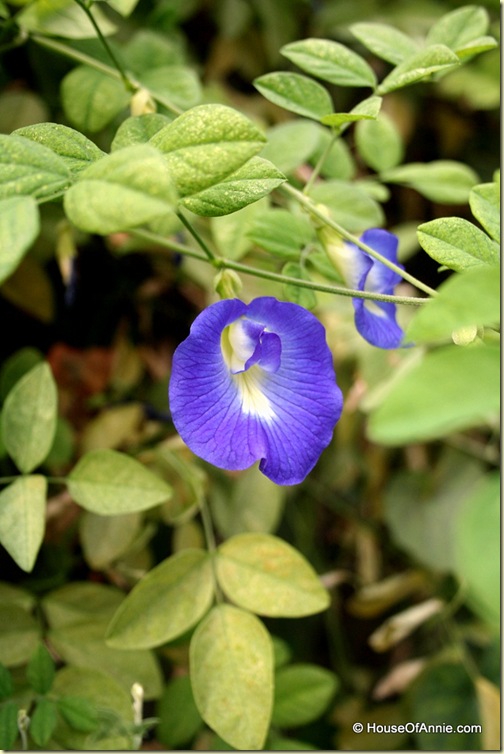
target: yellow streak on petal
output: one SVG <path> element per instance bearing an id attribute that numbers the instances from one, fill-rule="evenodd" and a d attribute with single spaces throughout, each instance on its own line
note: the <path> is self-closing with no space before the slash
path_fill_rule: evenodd
<path id="1" fill-rule="evenodd" d="M 270 421 L 276 417 L 275 412 L 270 402 L 263 392 L 261 378 L 263 371 L 258 365 L 254 365 L 247 371 L 232 376 L 238 387 L 242 403 L 242 409 L 245 414 L 257 416 L 266 421 Z"/>

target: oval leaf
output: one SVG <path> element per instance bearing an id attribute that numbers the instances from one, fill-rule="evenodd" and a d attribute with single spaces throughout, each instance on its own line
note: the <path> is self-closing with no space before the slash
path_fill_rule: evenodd
<path id="1" fill-rule="evenodd" d="M 134 588 L 119 608 L 107 631 L 107 643 L 110 647 L 125 649 L 154 647 L 172 640 L 188 630 L 197 623 L 210 607 L 213 596 L 213 581 L 211 565 L 208 554 L 202 550 L 194 549 L 187 549 L 167 559 L 150 571 Z"/>
<path id="2" fill-rule="evenodd" d="M 34 199 L 28 196 L 12 197 L 0 201 L 0 284 L 9 277 L 16 268 L 25 253 L 30 247 L 38 235 L 40 226 L 39 213 L 37 205 Z"/>
<path id="3" fill-rule="evenodd" d="M 187 111 L 159 131 L 151 138 L 150 143 L 161 151 L 164 155 L 179 193 L 183 196 L 199 192 L 221 181 L 239 168 L 260 151 L 266 139 L 264 135 L 245 116 L 231 108 L 220 105 L 213 104 L 197 106 Z"/>
<path id="4" fill-rule="evenodd" d="M 266 99 L 283 108 L 298 114 L 319 121 L 323 116 L 332 112 L 333 104 L 328 91 L 320 84 L 301 74 L 286 72 L 274 72 L 256 78 L 253 83 L 256 88 Z"/>
<path id="5" fill-rule="evenodd" d="M 487 11 L 483 8 L 472 5 L 459 8 L 445 14 L 430 28 L 426 41 L 430 44 L 442 44 L 457 52 L 464 49 L 468 44 L 484 35 L 488 29 L 489 21 Z"/>
<path id="6" fill-rule="evenodd" d="M 312 722 L 324 713 L 336 691 L 338 684 L 336 676 L 325 668 L 306 663 L 287 666 L 279 669 L 276 674 L 272 724 L 282 728 L 288 728 L 301 726 Z"/>
<path id="7" fill-rule="evenodd" d="M 40 475 L 22 476 L 0 492 L 0 542 L 20 568 L 28 572 L 32 570 L 43 539 L 45 528 L 46 498 L 47 479 Z"/>
<path id="8" fill-rule="evenodd" d="M 380 23 L 369 23 L 364 22 L 351 25 L 350 30 L 361 43 L 379 57 L 393 64 L 399 64 L 405 59 L 411 57 L 418 49 L 418 45 L 413 39 L 394 27 Z"/>
<path id="9" fill-rule="evenodd" d="M 95 161 L 105 156 L 104 152 L 85 136 L 72 128 L 56 123 L 37 123 L 37 124 L 17 129 L 14 133 L 40 144 L 50 149 L 64 160 L 71 173 L 75 176 Z"/>
<path id="10" fill-rule="evenodd" d="M 342 44 L 331 40 L 312 38 L 302 40 L 288 44 L 281 48 L 281 53 L 303 70 L 333 84 L 344 86 L 367 86 L 374 87 L 376 79 L 373 71 L 363 58 Z"/>
<path id="11" fill-rule="evenodd" d="M 493 265 L 498 265 L 500 254 L 499 246 L 477 227 L 468 221 L 457 217 L 444 217 L 420 225 L 417 230 L 419 243 L 428 254 L 438 262 L 456 271 L 460 271 L 484 264 Z"/>
<path id="12" fill-rule="evenodd" d="M 2 435 L 6 450 L 23 473 L 29 473 L 44 461 L 50 451 L 56 430 L 57 416 L 57 392 L 55 383 L 49 366 L 45 362 L 35 366 L 16 383 L 7 396 L 1 418 Z"/>
<path id="13" fill-rule="evenodd" d="M 471 188 L 478 182 L 478 176 L 468 165 L 450 160 L 437 160 L 429 163 L 411 163 L 397 167 L 382 174 L 381 179 L 385 182 L 399 183 L 410 186 L 432 201 L 450 204 L 459 204 L 467 202 Z"/>
<path id="14" fill-rule="evenodd" d="M 86 66 L 79 66 L 64 77 L 61 87 L 61 95 L 63 107 L 68 118 L 74 125 L 84 131 L 92 133 L 99 131 L 112 121 L 129 103 L 130 95 L 126 90 L 122 81 L 115 79 L 100 71 Z"/>
<path id="15" fill-rule="evenodd" d="M 494 183 L 480 184 L 472 189 L 469 196 L 469 202 L 472 213 L 491 237 L 500 243 L 500 186 L 496 181 Z"/>
<path id="16" fill-rule="evenodd" d="M 195 702 L 203 719 L 223 739 L 238 750 L 260 750 L 264 744 L 270 721 L 273 698 L 273 651 L 270 636 L 259 619 L 249 613 L 229 605 L 221 605 L 214 608 L 197 629 L 191 641 L 190 650 L 191 680 Z"/>
<path id="17" fill-rule="evenodd" d="M 265 616 L 280 617 L 298 617 L 320 612 L 329 606 L 329 596 L 312 567 L 299 552 L 282 540 L 271 535 L 256 533 L 243 533 L 230 538 L 219 547 L 216 563 L 216 571 L 219 584 L 228 597 L 239 606 Z"/>
<path id="18" fill-rule="evenodd" d="M 427 47 L 407 58 L 393 69 L 377 88 L 377 93 L 381 95 L 428 78 L 435 73 L 446 72 L 460 63 L 456 54 L 443 44 L 438 44 Z"/>
<path id="19" fill-rule="evenodd" d="M 64 161 L 51 150 L 43 146 L 21 136 L 0 134 L 0 198 L 23 195 L 32 196 L 36 199 L 42 199 L 62 192 L 70 183 L 70 173 Z"/>
<path id="20" fill-rule="evenodd" d="M 120 452 L 109 449 L 99 449 L 88 453 L 80 459 L 67 478 L 68 487 L 71 495 L 78 504 L 90 511 L 104 515 L 113 515 L 145 510 L 162 503 L 171 497 L 172 490 L 169 485 L 136 460 Z"/>

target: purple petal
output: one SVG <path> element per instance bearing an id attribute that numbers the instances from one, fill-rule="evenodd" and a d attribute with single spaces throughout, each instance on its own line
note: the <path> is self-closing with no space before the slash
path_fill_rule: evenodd
<path id="1" fill-rule="evenodd" d="M 225 300 L 211 306 L 199 315 L 192 326 L 190 335 L 175 351 L 170 386 L 170 405 L 174 423 L 183 440 L 199 456 L 218 467 L 230 470 L 244 469 L 260 460 L 260 470 L 277 484 L 294 484 L 302 481 L 313 467 L 329 442 L 342 408 L 342 395 L 336 383 L 331 354 L 326 344 L 324 328 L 313 314 L 295 304 L 280 302 L 273 298 L 257 298 L 248 306 L 237 300 Z M 230 330 L 240 349 L 244 343 L 250 349 L 249 337 L 256 345 L 242 372 L 232 374 L 226 342 Z M 233 328 L 225 329 L 234 322 Z"/>

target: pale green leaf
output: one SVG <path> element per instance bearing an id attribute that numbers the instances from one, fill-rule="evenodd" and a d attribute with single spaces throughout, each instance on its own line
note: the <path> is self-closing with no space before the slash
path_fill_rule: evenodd
<path id="1" fill-rule="evenodd" d="M 128 17 L 133 11 L 138 3 L 139 0 L 108 0 L 108 4 L 119 14 L 124 17 Z"/>
<path id="2" fill-rule="evenodd" d="M 199 192 L 221 181 L 239 168 L 260 151 L 266 139 L 251 121 L 234 109 L 216 104 L 195 106 L 156 133 L 149 142 L 163 153 L 176 186 L 182 196 Z"/>
<path id="3" fill-rule="evenodd" d="M 161 67 L 151 68 L 141 73 L 140 83 L 150 91 L 154 96 L 158 95 L 168 100 L 177 107 L 186 110 L 197 105 L 201 101 L 202 95 L 200 80 L 196 73 L 186 66 L 178 65 L 166 65 Z"/>
<path id="4" fill-rule="evenodd" d="M 0 662 L 7 667 L 13 667 L 26 664 L 40 642 L 42 631 L 40 625 L 30 612 L 18 605 L 12 603 L 2 605 L 1 611 L 2 617 L 0 624 Z"/>
<path id="5" fill-rule="evenodd" d="M 500 474 L 496 472 L 486 476 L 479 486 L 464 503 L 456 525 L 455 552 L 458 576 L 471 604 L 477 613 L 481 616 L 494 628 L 499 632 L 500 620 L 500 600 L 501 592 L 499 563 L 501 554 L 500 523 Z"/>
<path id="6" fill-rule="evenodd" d="M 128 67 L 139 76 L 148 70 L 170 65 L 179 65 L 185 63 L 185 43 L 183 38 L 177 34 L 165 34 L 161 28 L 157 31 L 151 28 L 139 28 L 125 46 L 124 51 L 125 58 L 128 62 Z"/>
<path id="7" fill-rule="evenodd" d="M 325 668 L 306 663 L 300 663 L 281 668 L 276 672 L 275 681 L 274 703 L 272 719 L 273 725 L 283 728 L 290 728 L 309 724 L 321 716 L 326 710 L 338 687 L 337 677 L 330 671 Z"/>
<path id="8" fill-rule="evenodd" d="M 264 745 L 270 721 L 273 698 L 273 653 L 270 635 L 256 616 L 230 605 L 224 604 L 214 608 L 197 629 L 192 638 L 190 648 L 191 680 L 195 702 L 203 719 L 223 739 L 238 750 L 260 750 Z"/>
<path id="9" fill-rule="evenodd" d="M 315 308 L 317 304 L 317 299 L 315 291 L 287 281 L 283 286 L 284 296 L 286 300 L 310 310 Z M 285 264 L 282 269 L 282 275 L 299 280 L 310 280 L 309 276 L 302 265 L 296 262 L 290 261 Z"/>
<path id="10" fill-rule="evenodd" d="M 446 346 L 425 355 L 422 361 L 403 374 L 378 408 L 371 414 L 368 425 L 368 435 L 372 441 L 387 445 L 401 445 L 440 438 L 452 432 L 496 421 L 500 408 L 500 356 L 498 347 L 476 344 L 464 347 Z"/>
<path id="11" fill-rule="evenodd" d="M 332 178 L 349 181 L 355 176 L 356 170 L 356 165 L 351 151 L 346 141 L 341 138 L 333 140 L 331 132 L 327 129 L 320 127 L 320 135 L 319 142 L 316 149 L 310 157 L 310 162 L 313 166 L 317 165 L 323 154 L 324 156 L 323 163 L 320 168 L 320 174 L 326 178 Z"/>
<path id="12" fill-rule="evenodd" d="M 117 131 L 112 142 L 111 147 L 112 152 L 137 144 L 143 144 L 149 142 L 152 137 L 165 126 L 169 124 L 172 120 L 166 116 L 159 113 L 148 113 L 143 115 L 133 116 L 128 118 L 122 122 Z"/>
<path id="13" fill-rule="evenodd" d="M 95 730 L 98 723 L 96 709 L 87 699 L 79 697 L 66 696 L 58 699 L 58 709 L 65 721 L 74 729 L 81 732 L 90 732 Z"/>
<path id="14" fill-rule="evenodd" d="M 463 218 L 453 217 L 444 217 L 420 225 L 417 230 L 419 243 L 426 252 L 439 263 L 457 271 L 462 271 L 468 268 L 484 264 L 495 265 L 499 264 L 500 254 L 499 245 L 473 224 Z"/>
<path id="15" fill-rule="evenodd" d="M 126 90 L 122 82 L 88 66 L 78 66 L 65 76 L 61 85 L 61 95 L 63 107 L 68 118 L 77 128 L 92 133 L 99 131 L 111 122 L 128 105 L 131 95 Z"/>
<path id="16" fill-rule="evenodd" d="M 43 540 L 45 528 L 46 498 L 47 483 L 46 478 L 40 475 L 21 476 L 0 492 L 0 542 L 20 568 L 27 572 L 32 570 Z"/>
<path id="17" fill-rule="evenodd" d="M 156 711 L 159 721 L 156 730 L 158 741 L 169 750 L 180 748 L 189 743 L 197 733 L 202 726 L 203 722 L 195 704 L 189 674 L 171 678 L 165 688 L 162 696 L 158 703 Z"/>
<path id="18" fill-rule="evenodd" d="M 302 249 L 314 238 L 315 233 L 313 227 L 307 218 L 302 215 L 295 215 L 287 210 L 275 208 L 262 213 L 255 218 L 247 235 L 259 247 L 277 256 L 284 258 L 298 260 Z"/>
<path id="19" fill-rule="evenodd" d="M 382 97 L 372 96 L 361 102 L 348 113 L 333 113 L 323 117 L 321 123 L 344 131 L 343 127 L 353 122 L 364 120 L 372 120 L 376 119 L 380 111 L 382 101 Z"/>
<path id="20" fill-rule="evenodd" d="M 31 737 L 38 746 L 44 748 L 47 746 L 56 727 L 58 718 L 56 705 L 55 701 L 46 697 L 41 697 L 36 703 L 36 705 L 31 715 L 29 728 Z"/>
<path id="21" fill-rule="evenodd" d="M 148 144 L 129 146 L 117 151 L 90 166 L 80 176 L 80 180 L 65 194 L 64 205 L 67 216 L 79 229 L 92 233 L 112 233 L 141 225 L 170 212 L 176 203 L 177 198 L 168 166 L 159 151 Z"/>
<path id="22" fill-rule="evenodd" d="M 436 160 L 429 163 L 411 163 L 399 166 L 384 172 L 380 178 L 385 182 L 397 183 L 409 186 L 415 189 L 424 196 L 432 201 L 447 204 L 461 204 L 468 201 L 470 191 L 479 180 L 477 174 L 466 164 L 450 160 Z"/>
<path id="23" fill-rule="evenodd" d="M 42 603 L 44 614 L 51 628 L 62 628 L 76 624 L 89 622 L 91 618 L 99 621 L 110 620 L 125 597 L 119 589 L 105 584 L 86 581 L 72 581 L 72 582 L 50 592 L 43 598 Z"/>
<path id="24" fill-rule="evenodd" d="M 489 23 L 488 12 L 482 7 L 468 5 L 445 14 L 430 28 L 427 38 L 427 44 L 441 44 L 445 45 L 457 53 L 477 39 L 485 35 L 488 29 Z"/>
<path id="25" fill-rule="evenodd" d="M 16 16 L 16 21 L 21 28 L 29 32 L 59 36 L 69 39 L 83 39 L 96 37 L 96 30 L 84 10 L 71 0 L 35 0 Z M 115 32 L 116 28 L 98 8 L 93 7 L 93 15 L 103 35 L 109 35 Z"/>
<path id="26" fill-rule="evenodd" d="M 21 136 L 0 134 L 0 198 L 24 195 L 32 196 L 36 199 L 41 199 L 52 196 L 61 192 L 70 185 L 71 177 L 65 161 L 47 148 Z"/>
<path id="27" fill-rule="evenodd" d="M 29 473 L 43 462 L 51 449 L 56 429 L 57 413 L 57 389 L 48 364 L 44 362 L 35 366 L 16 383 L 5 400 L 1 420 L 2 435 L 6 449 L 21 472 Z"/>
<path id="28" fill-rule="evenodd" d="M 417 52 L 418 48 L 416 41 L 402 32 L 398 29 L 387 24 L 370 22 L 359 22 L 350 26 L 350 30 L 361 43 L 379 57 L 393 64 L 398 64 L 410 57 Z"/>
<path id="29" fill-rule="evenodd" d="M 138 512 L 127 514 L 111 516 L 102 516 L 86 511 L 80 519 L 79 526 L 80 539 L 84 556 L 88 564 L 95 570 L 103 570 L 127 552 L 140 530 L 141 524 L 141 516 Z"/>
<path id="30" fill-rule="evenodd" d="M 352 233 L 360 233 L 371 227 L 378 227 L 384 225 L 384 214 L 379 204 L 362 189 L 353 183 L 334 179 L 316 184 L 310 192 L 310 196 L 314 201 L 327 205 L 331 210 L 331 214 L 335 220 Z"/>
<path id="31" fill-rule="evenodd" d="M 385 171 L 395 167 L 403 160 L 404 148 L 401 136 L 392 120 L 386 113 L 382 113 L 374 120 L 358 123 L 355 132 L 356 145 L 360 155 L 366 164 L 377 172 Z"/>
<path id="32" fill-rule="evenodd" d="M 268 206 L 268 199 L 264 198 L 256 202 L 252 203 L 229 215 L 211 218 L 209 222 L 213 239 L 214 239 L 217 247 L 222 255 L 230 259 L 237 260 L 244 256 L 252 247 L 252 243 L 248 237 L 247 233 L 256 217 L 266 210 Z"/>
<path id="33" fill-rule="evenodd" d="M 449 339 L 454 331 L 468 327 L 498 326 L 500 319 L 500 271 L 498 267 L 490 267 L 485 265 L 471 268 L 460 274 L 453 275 L 438 288 L 438 296 L 430 301 L 415 314 L 406 331 L 406 340 L 417 343 Z"/>
<path id="34" fill-rule="evenodd" d="M 434 73 L 445 73 L 459 64 L 459 59 L 456 54 L 443 44 L 436 44 L 423 49 L 407 58 L 393 69 L 377 88 L 377 93 L 381 95 L 412 84 L 431 77 Z"/>
<path id="35" fill-rule="evenodd" d="M 367 86 L 374 87 L 376 80 L 374 72 L 363 58 L 344 45 L 331 40 L 314 38 L 309 38 L 303 40 L 290 43 L 281 48 L 281 53 L 303 70 L 333 84 L 341 86 Z"/>
<path id="36" fill-rule="evenodd" d="M 490 36 L 483 36 L 472 40 L 456 50 L 456 53 L 461 60 L 464 60 L 475 55 L 494 49 L 498 47 L 498 43 L 496 39 Z"/>
<path id="37" fill-rule="evenodd" d="M 137 584 L 124 601 L 113 618 L 107 631 L 107 645 L 116 648 L 125 649 L 154 647 L 176 638 L 195 625 L 209 609 L 213 598 L 213 584 L 212 569 L 209 556 L 203 550 L 188 549 L 171 556 L 153 569 Z"/>
<path id="38" fill-rule="evenodd" d="M 469 193 L 469 202 L 472 213 L 488 233 L 495 241 L 500 242 L 500 185 L 496 182 L 477 185 Z"/>
<path id="39" fill-rule="evenodd" d="M 223 590 L 230 599 L 242 608 L 270 617 L 298 617 L 319 612 L 327 608 L 329 603 L 329 596 L 312 567 L 300 553 L 284 541 L 272 535 L 259 533 L 242 533 L 234 536 L 219 546 L 216 562 L 217 577 Z"/>
<path id="40" fill-rule="evenodd" d="M 259 157 L 253 157 L 236 171 L 229 175 L 221 182 L 182 200 L 182 204 L 196 214 L 203 216 L 220 216 L 229 214 L 257 201 L 270 193 L 281 184 L 286 181 L 286 177 L 270 162 Z"/>
<path id="41" fill-rule="evenodd" d="M 16 268 L 25 253 L 30 247 L 38 235 L 40 227 L 39 212 L 35 200 L 29 196 L 13 196 L 0 201 L 0 284 L 9 277 Z"/>
<path id="42" fill-rule="evenodd" d="M 333 106 L 331 98 L 326 88 L 317 82 L 301 74 L 289 72 L 273 72 L 256 78 L 253 83 L 257 90 L 267 99 L 277 105 L 289 111 L 318 121 L 324 116 L 332 112 Z"/>
<path id="43" fill-rule="evenodd" d="M 320 145 L 320 126 L 312 121 L 294 120 L 272 126 L 267 132 L 268 141 L 262 150 L 260 156 L 271 161 L 284 173 L 291 173 L 298 167 L 309 160 Z"/>
<path id="44" fill-rule="evenodd" d="M 55 123 L 40 123 L 18 129 L 14 133 L 29 139 L 50 149 L 62 158 L 73 176 L 77 175 L 92 163 L 104 157 L 105 153 L 86 137 L 78 131 L 63 125 Z"/>
<path id="45" fill-rule="evenodd" d="M 68 487 L 71 495 L 77 503 L 87 510 L 103 515 L 110 515 L 130 513 L 147 509 L 160 504 L 171 497 L 172 489 L 164 480 L 154 474 L 138 461 L 122 453 L 109 449 L 102 449 L 89 452 L 81 458 L 71 471 L 67 478 Z"/>

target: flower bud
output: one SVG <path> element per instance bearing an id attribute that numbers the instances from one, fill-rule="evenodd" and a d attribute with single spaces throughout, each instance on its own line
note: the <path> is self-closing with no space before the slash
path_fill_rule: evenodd
<path id="1" fill-rule="evenodd" d="M 239 276 L 235 271 L 228 269 L 223 269 L 218 272 L 214 279 L 214 288 L 222 300 L 223 299 L 235 298 L 239 296 L 243 286 L 242 282 Z"/>
<path id="2" fill-rule="evenodd" d="M 137 116 L 156 112 L 156 105 L 148 90 L 144 88 L 139 88 L 132 96 L 130 102 L 130 108 L 131 116 Z"/>

